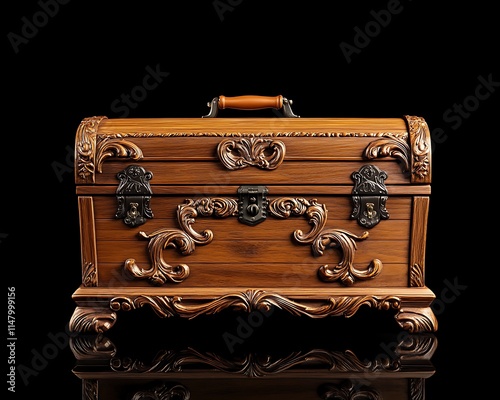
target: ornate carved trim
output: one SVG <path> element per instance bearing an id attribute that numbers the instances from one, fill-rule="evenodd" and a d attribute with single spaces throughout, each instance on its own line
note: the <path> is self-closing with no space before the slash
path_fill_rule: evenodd
<path id="1" fill-rule="evenodd" d="M 75 181 L 80 184 L 91 183 L 95 183 L 95 175 L 96 171 L 102 174 L 102 165 L 106 158 L 113 157 L 128 158 L 132 160 L 140 160 L 143 156 L 142 150 L 138 146 L 131 142 L 123 139 L 120 135 L 115 135 L 113 139 L 110 135 L 98 135 L 97 131 L 101 121 L 108 118 L 104 116 L 84 118 L 78 127 L 76 136 L 75 159 Z"/>
<path id="2" fill-rule="evenodd" d="M 207 131 L 197 132 L 124 132 L 102 135 L 99 136 L 110 138 L 117 138 L 132 137 L 136 138 L 153 137 L 392 137 L 399 138 L 406 140 L 408 136 L 407 132 L 376 131 L 370 132 L 340 131 L 313 131 L 296 131 L 274 132 L 231 132 L 227 131 L 211 132 Z"/>
<path id="3" fill-rule="evenodd" d="M 79 124 L 76 135 L 75 160 L 75 180 L 80 183 L 94 183 L 95 166 L 96 140 L 97 131 L 101 121 L 108 118 L 105 116 L 95 116 L 93 117 L 84 118 Z"/>
<path id="4" fill-rule="evenodd" d="M 431 147 L 430 132 L 425 120 L 421 117 L 406 115 L 404 117 L 407 123 L 409 133 L 411 149 L 411 171 L 412 183 L 431 183 Z"/>
<path id="5" fill-rule="evenodd" d="M 89 332 L 102 333 L 110 329 L 116 323 L 116 313 L 108 308 L 80 307 L 76 307 L 69 323 L 69 329 L 73 332 Z"/>
<path id="6" fill-rule="evenodd" d="M 219 297 L 211 301 L 203 302 L 185 297 L 151 296 L 139 295 L 135 297 L 114 297 L 110 302 L 111 309 L 115 311 L 122 310 L 126 311 L 139 308 L 149 304 L 159 317 L 179 316 L 191 319 L 200 315 L 209 315 L 217 313 L 227 308 L 231 308 L 247 312 L 257 310 L 268 313 L 273 306 L 297 316 L 306 316 L 317 318 L 332 316 L 340 316 L 349 317 L 355 314 L 362 305 L 382 310 L 394 309 L 399 310 L 401 301 L 397 296 L 386 296 L 381 298 L 376 296 L 343 296 L 331 297 L 322 304 L 317 306 L 317 301 L 301 302 L 294 301 L 278 294 L 260 290 L 246 290 L 248 291 L 228 294 Z"/>
<path id="7" fill-rule="evenodd" d="M 227 198 L 213 198 L 205 197 L 200 199 L 186 199 L 184 204 L 178 205 L 177 210 L 178 223 L 183 230 L 163 228 L 150 234 L 139 232 L 142 237 L 150 240 L 148 247 L 151 263 L 151 268 L 146 270 L 137 266 L 134 258 L 127 259 L 124 264 L 124 269 L 130 277 L 140 279 L 148 279 L 152 285 L 161 285 L 168 281 L 178 283 L 186 279 L 189 275 L 189 267 L 185 263 L 173 267 L 166 262 L 163 257 L 163 250 L 170 247 L 178 249 L 184 256 L 193 253 L 195 249 L 195 244 L 206 245 L 212 242 L 214 235 L 212 231 L 207 229 L 200 233 L 192 229 L 197 215 L 223 218 L 238 215 L 238 203 L 235 199 Z M 270 201 L 268 214 L 278 218 L 285 218 L 304 215 L 309 219 L 309 223 L 312 227 L 308 234 L 299 229 L 293 232 L 293 239 L 302 244 L 311 244 L 313 253 L 318 256 L 322 256 L 327 247 L 340 249 L 342 253 L 342 260 L 335 266 L 322 265 L 318 271 L 319 278 L 327 283 L 339 280 L 345 285 L 351 286 L 357 279 L 362 280 L 371 279 L 377 276 L 382 270 L 382 262 L 374 258 L 365 270 L 358 270 L 353 266 L 354 254 L 357 249 L 355 241 L 364 240 L 369 236 L 368 231 L 358 236 L 346 230 L 338 229 L 323 229 L 327 220 L 327 210 L 325 204 L 319 204 L 316 199 L 309 200 L 302 198 L 283 197 Z"/>
<path id="8" fill-rule="evenodd" d="M 275 170 L 283 161 L 285 156 L 286 150 L 285 144 L 279 140 L 266 139 L 259 137 L 252 137 L 250 138 L 242 138 L 237 140 L 231 139 L 226 139 L 220 142 L 217 148 L 217 154 L 222 164 L 229 170 L 236 170 L 252 166 L 267 170 Z"/>
<path id="9" fill-rule="evenodd" d="M 364 157 L 369 160 L 380 157 L 392 157 L 397 159 L 401 164 L 402 172 L 409 175 L 412 183 L 430 183 L 431 179 L 431 148 L 430 133 L 427 124 L 423 118 L 414 116 L 404 115 L 408 127 L 409 135 L 409 144 L 408 137 L 399 137 L 393 136 L 375 140 L 366 147 L 363 154 Z"/>

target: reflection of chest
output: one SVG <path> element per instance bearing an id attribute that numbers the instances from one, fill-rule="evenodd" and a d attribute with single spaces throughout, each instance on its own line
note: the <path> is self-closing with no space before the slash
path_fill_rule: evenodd
<path id="1" fill-rule="evenodd" d="M 74 331 L 103 331 L 112 327 L 119 312 L 149 305 L 160 317 L 177 316 L 189 318 L 235 308 L 249 312 L 277 307 L 293 314 L 312 317 L 351 316 L 362 306 L 393 311 L 399 325 L 410 332 L 435 331 L 438 325 L 429 305 L 435 296 L 424 283 L 426 233 L 431 179 L 431 147 L 429 130 L 423 118 L 411 116 L 396 118 L 298 118 L 292 113 L 287 98 L 250 96 L 227 98 L 213 99 L 211 113 L 204 118 L 135 119 L 113 119 L 94 117 L 83 120 L 77 130 L 75 175 L 80 217 L 82 263 L 82 283 L 73 296 L 77 306 L 69 326 Z M 285 118 L 217 118 L 217 105 L 221 108 L 283 108 Z"/>

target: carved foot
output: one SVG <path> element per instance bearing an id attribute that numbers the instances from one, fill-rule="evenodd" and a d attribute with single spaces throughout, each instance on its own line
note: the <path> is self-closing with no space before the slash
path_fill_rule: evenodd
<path id="1" fill-rule="evenodd" d="M 419 308 L 405 307 L 403 310 L 403 307 L 395 317 L 399 325 L 404 329 L 411 333 L 428 332 L 433 332 L 437 331 L 438 323 L 436 318 L 431 308 L 429 307 Z"/>
<path id="2" fill-rule="evenodd" d="M 77 306 L 69 322 L 69 328 L 71 332 L 82 332 L 102 333 L 110 329 L 115 324 L 117 316 L 115 312 L 108 308 L 80 307 Z"/>

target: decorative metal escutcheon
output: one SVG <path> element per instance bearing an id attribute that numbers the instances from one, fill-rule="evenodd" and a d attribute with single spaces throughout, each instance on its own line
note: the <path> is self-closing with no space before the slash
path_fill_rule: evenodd
<path id="1" fill-rule="evenodd" d="M 268 201 L 266 197 L 268 190 L 266 186 L 257 186 L 243 185 L 238 188 L 238 193 L 239 197 L 238 204 L 238 218 L 240 222 L 253 226 L 265 220 L 267 216 L 267 211 Z"/>
<path id="2" fill-rule="evenodd" d="M 356 182 L 352 191 L 353 209 L 351 214 L 351 218 L 356 218 L 359 224 L 366 228 L 371 228 L 379 223 L 381 219 L 389 219 L 389 214 L 386 208 L 387 195 L 388 193 L 384 182 L 388 175 L 385 171 L 381 170 L 376 165 L 366 165 L 361 167 L 358 171 L 353 172 L 350 177 Z"/>
<path id="3" fill-rule="evenodd" d="M 122 218 L 125 224 L 129 226 L 134 227 L 145 223 L 147 218 L 153 218 L 153 213 L 150 207 L 150 203 L 152 192 L 149 182 L 152 178 L 153 174 L 142 167 L 137 165 L 130 165 L 125 169 L 118 173 L 117 178 L 121 181 L 116 192 L 118 203 L 118 208 L 115 214 L 115 218 Z"/>

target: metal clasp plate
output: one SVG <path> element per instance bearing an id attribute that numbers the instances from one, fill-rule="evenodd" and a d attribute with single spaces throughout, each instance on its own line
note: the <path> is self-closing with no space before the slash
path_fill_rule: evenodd
<path id="1" fill-rule="evenodd" d="M 238 188 L 239 199 L 238 204 L 238 217 L 239 221 L 248 225 L 255 225 L 265 220 L 267 216 L 267 211 L 268 201 L 266 197 L 268 190 L 266 186 L 255 186 L 243 185 Z"/>
<path id="2" fill-rule="evenodd" d="M 120 182 L 116 192 L 118 203 L 118 208 L 115 214 L 115 218 L 122 218 L 125 224 L 132 227 L 140 225 L 146 222 L 146 218 L 153 218 L 153 213 L 150 207 L 150 203 L 152 192 L 149 182 L 152 178 L 153 174 L 142 167 L 137 165 L 130 165 L 125 169 L 118 173 L 117 176 Z"/>
<path id="3" fill-rule="evenodd" d="M 355 183 L 353 190 L 352 189 L 353 210 L 351 214 L 351 218 L 356 218 L 359 224 L 366 228 L 371 228 L 379 223 L 381 219 L 389 219 L 389 214 L 386 209 L 387 196 L 388 192 L 384 182 L 387 177 L 387 172 L 380 170 L 376 165 L 366 165 L 361 167 L 358 171 L 352 173 L 351 176 Z"/>

